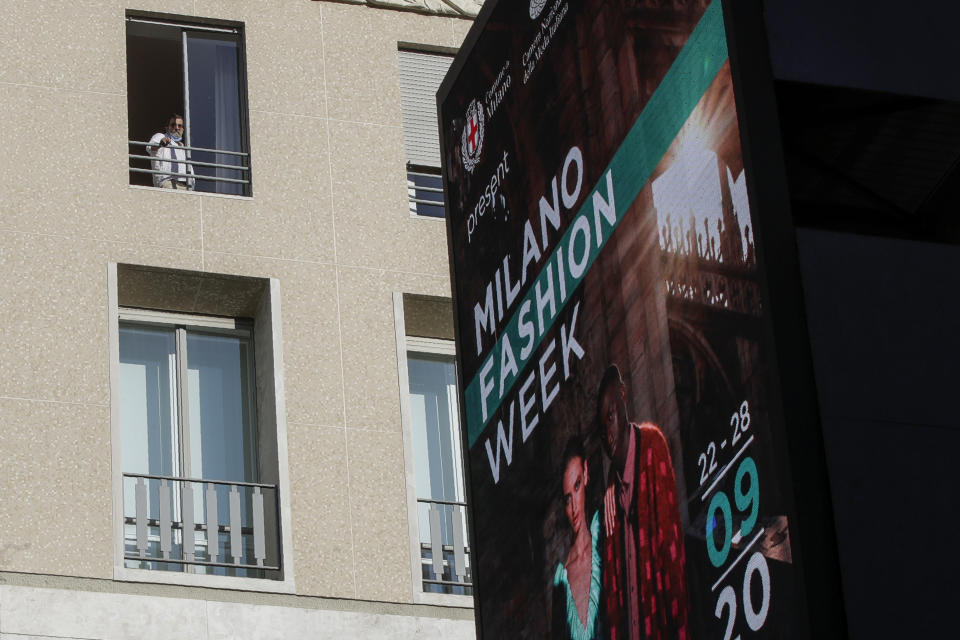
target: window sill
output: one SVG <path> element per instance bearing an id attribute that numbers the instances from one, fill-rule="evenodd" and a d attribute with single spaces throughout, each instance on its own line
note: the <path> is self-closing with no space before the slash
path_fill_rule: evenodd
<path id="1" fill-rule="evenodd" d="M 167 189 L 163 188 L 139 185 L 127 185 L 130 189 L 137 190 L 142 190 L 156 192 L 164 192 L 188 195 L 247 201 L 253 201 L 255 197 L 229 194 L 220 194 L 188 190 L 174 189 Z"/>
<path id="2" fill-rule="evenodd" d="M 426 216 L 413 213 L 409 213 L 409 218 L 419 220 L 433 220 L 441 222 L 445 222 L 447 217 Z"/>
<path id="3" fill-rule="evenodd" d="M 414 594 L 414 601 L 419 604 L 473 609 L 474 605 L 474 600 L 473 596 L 436 593 L 418 592 Z"/>
<path id="4" fill-rule="evenodd" d="M 114 580 L 124 582 L 162 584 L 247 591 L 291 594 L 295 594 L 295 586 L 292 580 L 272 580 L 260 578 L 251 578 L 155 571 L 142 569 L 133 569 L 125 567 L 114 567 Z M 446 596 L 463 598 L 466 596 Z"/>

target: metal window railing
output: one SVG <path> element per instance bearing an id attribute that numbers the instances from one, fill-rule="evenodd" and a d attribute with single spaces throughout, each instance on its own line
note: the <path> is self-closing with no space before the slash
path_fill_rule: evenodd
<path id="1" fill-rule="evenodd" d="M 470 549 L 467 542 L 466 515 L 466 504 L 462 502 L 425 499 L 417 499 L 421 524 L 426 516 L 428 531 L 421 531 L 421 551 L 422 581 L 424 591 L 472 595 L 472 576 L 470 556 Z"/>
<path id="2" fill-rule="evenodd" d="M 193 167 L 204 167 L 234 171 L 242 177 L 235 178 L 199 173 L 195 170 L 192 175 L 196 180 L 250 185 L 249 153 L 190 146 L 183 145 L 176 148 L 191 152 L 236 156 L 243 164 L 231 164 L 193 160 L 188 152 L 186 160 L 176 160 L 175 162 Z M 170 172 L 148 169 L 133 165 L 137 160 L 157 161 L 158 158 L 146 152 L 146 147 L 153 147 L 149 141 L 140 141 L 128 140 L 128 144 L 137 147 L 144 147 L 144 155 L 129 152 L 130 172 L 157 175 L 170 175 Z"/>
<path id="3" fill-rule="evenodd" d="M 409 205 L 411 214 L 415 215 L 433 217 L 445 217 L 442 178 L 438 170 L 433 172 L 407 167 L 407 185 Z"/>
<path id="4" fill-rule="evenodd" d="M 124 473 L 124 560 L 136 567 L 156 568 L 152 564 L 177 565 L 184 570 L 190 566 L 239 570 L 280 571 L 279 550 L 279 507 L 277 485 L 263 483 L 219 481 L 147 474 Z"/>

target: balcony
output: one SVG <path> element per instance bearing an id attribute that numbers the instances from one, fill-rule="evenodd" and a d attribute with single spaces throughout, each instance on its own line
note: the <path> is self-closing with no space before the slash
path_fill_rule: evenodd
<path id="1" fill-rule="evenodd" d="M 124 506 L 124 563 L 128 568 L 275 579 L 280 579 L 280 539 L 277 485 L 263 483 L 219 481 L 133 473 L 123 473 Z"/>
<path id="2" fill-rule="evenodd" d="M 418 499 L 417 503 L 420 528 L 420 542 L 423 592 L 472 596 L 472 573 L 470 563 L 470 550 L 467 545 L 466 512 L 466 503 L 425 499 Z"/>
<path id="3" fill-rule="evenodd" d="M 250 196 L 250 178 L 249 153 L 243 152 L 183 145 L 176 148 L 186 151 L 186 160 L 175 162 L 189 166 L 188 174 L 175 174 L 192 176 L 196 181 L 195 191 Z M 153 170 L 151 162 L 158 159 L 147 152 L 146 147 L 151 146 L 149 141 L 141 141 L 127 140 L 131 150 L 128 154 L 131 176 L 131 184 L 151 184 L 153 175 L 170 175 L 169 171 Z M 149 180 L 142 182 L 133 179 L 134 174 L 147 176 Z M 194 155 L 205 160 L 194 160 Z"/>

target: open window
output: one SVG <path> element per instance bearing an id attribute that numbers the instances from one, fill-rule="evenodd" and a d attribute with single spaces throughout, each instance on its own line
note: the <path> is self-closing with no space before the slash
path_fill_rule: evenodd
<path id="1" fill-rule="evenodd" d="M 451 55 L 424 52 L 405 48 L 398 50 L 399 62 L 399 79 L 405 148 L 407 163 L 407 185 L 411 215 L 444 218 L 443 189 L 440 164 L 439 133 L 437 123 L 436 93 L 453 59 Z"/>
<path id="2" fill-rule="evenodd" d="M 243 24 L 205 21 L 177 16 L 128 12 L 126 33 L 127 59 L 128 130 L 131 185 L 160 186 L 178 176 L 190 176 L 191 187 L 198 191 L 249 196 L 251 191 L 246 78 Z M 169 119 L 175 115 L 182 115 L 185 126 L 181 143 L 183 150 L 167 164 L 157 159 L 158 146 L 148 144 L 156 133 L 165 133 Z"/>

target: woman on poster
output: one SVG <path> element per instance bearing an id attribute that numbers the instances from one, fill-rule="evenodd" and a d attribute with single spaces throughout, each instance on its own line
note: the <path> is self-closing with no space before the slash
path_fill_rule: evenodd
<path id="1" fill-rule="evenodd" d="M 588 523 L 586 503 L 587 487 L 589 483 L 589 469 L 583 446 L 579 438 L 573 436 L 566 446 L 563 457 L 562 493 L 565 512 L 573 534 L 573 539 L 564 562 L 558 563 L 553 582 L 553 596 L 551 633 L 553 638 L 565 640 L 597 640 L 602 637 L 601 557 L 599 536 L 600 532 L 600 516 L 595 510 Z"/>

